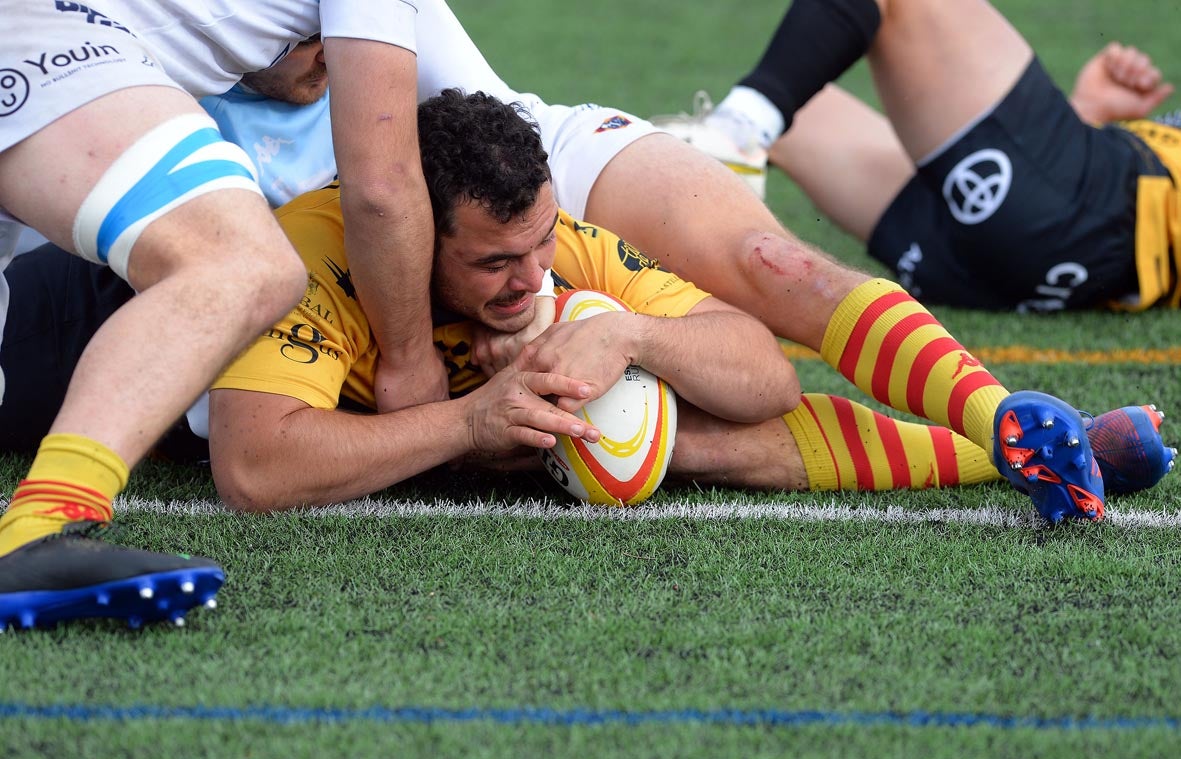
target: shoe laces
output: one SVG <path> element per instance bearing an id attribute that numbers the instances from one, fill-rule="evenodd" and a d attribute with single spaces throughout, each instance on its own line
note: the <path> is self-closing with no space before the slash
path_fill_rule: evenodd
<path id="1" fill-rule="evenodd" d="M 714 105 L 707 91 L 703 90 L 698 90 L 693 97 L 693 107 L 692 118 L 702 120 L 709 116 L 714 111 Z"/>
<path id="2" fill-rule="evenodd" d="M 681 112 L 674 114 L 653 115 L 649 120 L 655 123 L 672 120 L 688 120 L 696 122 L 702 122 L 714 111 L 714 103 L 706 90 L 698 90 L 693 95 L 691 112 Z"/>

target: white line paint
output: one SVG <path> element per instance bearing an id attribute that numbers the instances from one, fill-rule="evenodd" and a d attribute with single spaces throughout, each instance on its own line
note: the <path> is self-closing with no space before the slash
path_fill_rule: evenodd
<path id="1" fill-rule="evenodd" d="M 789 502 L 757 503 L 734 500 L 708 504 L 666 504 L 627 508 L 571 506 L 548 500 L 523 500 L 514 502 L 454 501 L 393 501 L 364 498 L 342 504 L 297 511 L 302 516 L 394 517 L 400 516 L 493 517 L 499 518 L 650 520 L 675 519 L 715 520 L 726 519 L 762 519 L 809 522 L 864 522 L 902 524 L 946 522 L 1006 528 L 1043 528 L 1046 523 L 1033 511 L 1019 511 L 987 505 L 974 508 L 906 509 L 888 504 L 881 507 L 863 505 L 853 506 L 835 501 L 823 504 Z M 116 501 L 116 512 L 131 511 L 183 515 L 209 515 L 225 512 L 220 503 L 209 501 L 169 501 L 121 498 Z M 1105 523 L 1122 528 L 1181 528 L 1181 512 L 1124 510 L 1108 506 Z"/>

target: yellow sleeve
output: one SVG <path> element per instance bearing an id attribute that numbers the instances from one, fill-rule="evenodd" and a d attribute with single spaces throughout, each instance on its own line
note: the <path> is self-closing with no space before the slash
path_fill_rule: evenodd
<path id="1" fill-rule="evenodd" d="M 654 316 L 675 317 L 683 316 L 710 294 L 661 267 L 658 261 L 649 257 L 610 231 L 577 221 L 563 211 L 559 213 L 558 242 L 553 269 L 558 292 L 574 289 L 593 289 L 608 293 L 624 301 L 636 312 Z"/>
<path id="2" fill-rule="evenodd" d="M 280 321 L 251 344 L 214 383 L 213 388 L 237 389 L 271 393 L 297 398 L 316 408 L 331 409 L 337 407 L 343 389 L 355 367 L 370 365 L 375 350 L 367 321 L 355 296 L 343 247 L 343 228 L 339 223 L 339 202 L 332 204 L 306 204 L 301 208 L 284 207 L 279 220 L 309 269 L 308 284 L 300 303 Z"/>

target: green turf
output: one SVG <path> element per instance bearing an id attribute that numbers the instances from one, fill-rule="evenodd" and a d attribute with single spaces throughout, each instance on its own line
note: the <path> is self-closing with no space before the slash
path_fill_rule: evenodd
<path id="1" fill-rule="evenodd" d="M 0 709 L 11 704 L 107 706 L 513 709 L 820 711 L 836 715 L 910 713 L 986 714 L 1004 718 L 1181 718 L 1181 608 L 1174 599 L 1181 547 L 1173 531 L 1071 523 L 1054 529 L 1006 529 L 946 522 L 602 521 L 440 517 L 172 516 L 135 512 L 120 517 L 114 539 L 133 545 L 211 554 L 225 565 L 229 578 L 216 611 L 196 610 L 182 632 L 159 626 L 136 632 L 102 621 L 0 637 Z M 1168 726 L 1084 730 L 863 724 L 790 726 L 694 724 L 508 725 L 491 722 L 275 724 L 257 720 L 144 718 L 107 722 L 0 716 L 0 746 L 5 756 L 695 756 L 1168 756 L 1181 750 L 1181 732 Z M 505 80 L 558 102 L 599 101 L 644 114 L 683 110 L 698 87 L 719 96 L 756 58 L 785 4 L 521 0 L 457 0 L 453 6 Z M 1155 54 L 1168 74 L 1181 77 L 1171 1 L 1007 0 L 998 4 L 1032 40 L 1053 76 L 1066 85 L 1080 62 L 1110 38 L 1135 42 Z M 1122 315 L 1092 313 L 1039 318 L 938 309 L 934 311 L 970 349 L 1020 345 L 1076 351 L 1177 348 L 1177 312 Z M 1174 365 L 995 364 L 992 371 L 1008 386 L 1046 388 L 1093 412 L 1132 402 L 1156 402 L 1171 413 L 1165 436 L 1181 441 L 1181 373 Z M 387 498 L 511 501 L 557 496 L 544 476 L 497 477 L 435 473 L 386 492 Z M 847 504 L 866 510 L 997 507 L 1028 514 L 1029 503 L 1003 485 L 937 492 L 787 497 L 802 504 Z M 856 243 L 823 221 L 782 175 L 771 176 L 769 203 L 796 232 L 855 265 L 873 268 Z M 150 463 L 136 471 L 129 493 L 168 501 L 216 497 L 206 471 Z M 1111 501 L 1112 509 L 1181 512 L 1181 481 L 1175 475 L 1150 493 Z M 867 400 L 824 364 L 807 359 L 797 363 L 805 388 Z M 769 498 L 687 486 L 658 493 L 657 503 Z M 0 486 L 9 491 L 27 462 L 0 459 Z M 867 71 L 859 66 L 843 82 L 856 92 L 869 93 Z"/>

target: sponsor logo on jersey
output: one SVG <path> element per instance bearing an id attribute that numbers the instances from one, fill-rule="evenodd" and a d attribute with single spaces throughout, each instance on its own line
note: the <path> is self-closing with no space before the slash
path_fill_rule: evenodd
<path id="1" fill-rule="evenodd" d="M 654 269 L 663 271 L 660 266 L 658 261 L 646 255 L 622 239 L 618 242 L 617 251 L 620 260 L 629 271 L 637 272 L 643 269 Z"/>
<path id="2" fill-rule="evenodd" d="M 298 305 L 298 309 L 310 318 L 317 318 L 330 325 L 335 325 L 334 316 L 331 308 L 305 295 Z"/>
<path id="3" fill-rule="evenodd" d="M 583 234 L 592 238 L 597 238 L 599 232 L 598 228 L 592 225 L 580 223 L 575 219 L 573 222 L 573 230 Z"/>
<path id="4" fill-rule="evenodd" d="M 29 82 L 26 76 L 18 70 L 3 67 L 0 71 L 0 117 L 8 116 L 18 111 L 24 104 L 28 98 L 30 90 Z"/>
<path id="5" fill-rule="evenodd" d="M 253 143 L 252 147 L 255 153 L 256 161 L 261 165 L 270 164 L 277 155 L 281 152 L 283 145 L 291 145 L 295 143 L 293 139 L 277 138 L 267 135 L 263 135 L 261 140 Z"/>
<path id="6" fill-rule="evenodd" d="M 314 364 L 322 355 L 334 360 L 340 360 L 341 350 L 324 345 L 325 336 L 312 325 L 301 323 L 292 326 L 289 333 L 277 328 L 270 329 L 264 336 L 271 339 L 282 341 L 278 351 L 285 358 L 299 364 Z"/>
<path id="7" fill-rule="evenodd" d="M 980 223 L 991 217 L 1004 201 L 1010 188 L 1012 180 L 1012 165 L 1007 155 L 1000 150 L 989 148 L 977 151 L 967 156 L 953 167 L 945 179 L 942 190 L 943 196 L 953 217 L 962 224 L 971 225 Z"/>
<path id="8" fill-rule="evenodd" d="M 334 314 L 330 307 L 320 302 L 317 297 L 321 289 L 319 281 L 309 275 L 304 295 L 299 303 L 297 308 L 309 318 L 317 318 L 331 325 L 335 325 Z"/>
<path id="9" fill-rule="evenodd" d="M 351 299 L 356 300 L 356 296 L 355 289 L 351 280 L 351 276 L 350 271 L 342 268 L 332 259 L 325 257 L 323 261 L 335 278 L 336 283 L 345 295 Z"/>
<path id="10" fill-rule="evenodd" d="M 55 9 L 60 12 L 73 12 L 85 14 L 86 18 L 86 23 L 113 28 L 131 34 L 131 32 L 124 26 L 114 21 L 102 13 L 80 3 L 57 1 L 55 3 Z"/>
<path id="11" fill-rule="evenodd" d="M 615 115 L 603 121 L 598 128 L 595 129 L 595 133 L 601 133 L 605 131 L 624 128 L 630 125 L 632 121 L 621 115 Z"/>
<path id="12" fill-rule="evenodd" d="M 20 109 L 27 100 L 32 90 L 46 88 L 66 79 L 83 70 L 102 65 L 127 62 L 126 58 L 119 49 L 112 45 L 96 45 L 86 41 L 79 45 L 70 47 L 64 50 L 44 51 L 22 60 L 19 64 L 0 67 L 0 117 L 11 115 Z M 36 82 L 36 88 L 29 82 Z"/>
<path id="13" fill-rule="evenodd" d="M 449 382 L 449 389 L 451 397 L 460 397 L 486 382 L 486 377 L 481 369 L 472 362 L 472 352 L 470 342 L 461 339 L 451 344 L 448 338 L 434 340 L 435 347 L 440 351 Z"/>

